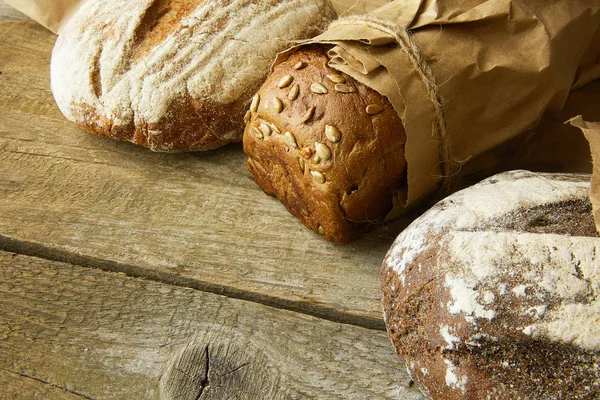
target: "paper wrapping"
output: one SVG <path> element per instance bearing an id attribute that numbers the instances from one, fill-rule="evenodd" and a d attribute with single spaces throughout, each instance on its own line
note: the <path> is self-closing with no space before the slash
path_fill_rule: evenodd
<path id="1" fill-rule="evenodd" d="M 509 143 L 528 139 L 543 116 L 560 111 L 573 88 L 582 87 L 600 76 L 600 0 L 570 2 L 562 0 L 489 0 L 485 1 L 445 0 L 396 0 L 388 3 L 366 15 L 344 16 L 331 24 L 327 31 L 306 43 L 324 43 L 336 46 L 330 51 L 332 67 L 351 76 L 387 97 L 403 121 L 407 136 L 405 155 L 408 165 L 406 189 L 398 192 L 393 216 L 440 188 L 450 191 L 457 179 L 473 170 L 469 163 Z M 279 55 L 274 65 L 284 60 L 293 48 Z"/>
<path id="2" fill-rule="evenodd" d="M 5 0 L 5 2 L 54 33 L 59 34 L 62 28 L 70 18 L 85 0 Z"/>
<path id="3" fill-rule="evenodd" d="M 580 115 L 570 120 L 570 123 L 574 126 L 581 129 L 589 143 L 593 161 L 593 171 L 591 181 L 590 197 L 592 205 L 595 223 L 597 231 L 600 233 L 600 122 L 586 122 Z"/>

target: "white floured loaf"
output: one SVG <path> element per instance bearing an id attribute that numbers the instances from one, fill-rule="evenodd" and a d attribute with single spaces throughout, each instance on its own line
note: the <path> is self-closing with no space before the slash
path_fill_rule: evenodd
<path id="1" fill-rule="evenodd" d="M 157 151 L 191 151 L 215 148 L 241 139 L 243 131 L 243 116 L 249 100 L 267 75 L 274 56 L 289 45 L 290 40 L 306 38 L 316 35 L 336 16 L 329 0 L 283 0 L 279 1 L 221 0 L 210 1 L 174 0 L 95 0 L 85 2 L 65 26 L 54 47 L 51 63 L 51 88 L 58 105 L 65 117 L 87 130 L 119 140 L 130 141 Z"/>
<path id="2" fill-rule="evenodd" d="M 383 303 L 388 331 L 398 353 L 405 359 L 409 373 L 431 399 L 600 399 L 600 238 L 596 232 L 588 199 L 589 175 L 553 175 L 514 171 L 495 176 L 443 200 L 408 227 L 397 239 L 384 260 L 382 272 Z"/>

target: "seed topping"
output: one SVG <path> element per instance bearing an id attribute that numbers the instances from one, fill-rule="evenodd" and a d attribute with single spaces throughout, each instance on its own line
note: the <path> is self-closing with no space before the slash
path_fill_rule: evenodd
<path id="1" fill-rule="evenodd" d="M 272 131 L 278 134 L 280 134 L 281 133 L 278 127 L 273 123 L 269 123 L 270 128 L 271 126 Z"/>
<path id="2" fill-rule="evenodd" d="M 298 160 L 300 167 L 303 173 L 305 170 L 305 162 L 304 158 L 300 157 L 299 156 Z"/>
<path id="3" fill-rule="evenodd" d="M 327 88 L 320 83 L 314 82 L 311 86 L 310 88 L 313 93 L 320 94 L 327 94 L 328 92 Z"/>
<path id="4" fill-rule="evenodd" d="M 292 68 L 295 70 L 299 70 L 305 67 L 306 67 L 306 63 L 302 62 L 304 61 L 298 61 Z"/>
<path id="5" fill-rule="evenodd" d="M 297 83 L 293 85 L 289 93 L 288 94 L 288 99 L 291 101 L 293 101 L 298 97 L 299 93 L 299 86 Z"/>
<path id="6" fill-rule="evenodd" d="M 305 159 L 309 159 L 312 157 L 313 153 L 312 149 L 308 147 L 304 147 L 300 152 L 301 157 L 302 157 Z"/>
<path id="7" fill-rule="evenodd" d="M 284 88 L 288 86 L 293 80 L 293 78 L 290 74 L 283 76 L 277 84 L 278 88 Z"/>
<path id="8" fill-rule="evenodd" d="M 258 128 L 254 127 L 252 130 L 252 132 L 256 138 L 261 139 L 263 139 L 263 134 Z"/>
<path id="9" fill-rule="evenodd" d="M 298 147 L 298 145 L 295 137 L 291 132 L 287 131 L 284 134 L 284 136 L 286 140 L 292 148 L 297 149 Z"/>
<path id="10" fill-rule="evenodd" d="M 250 109 L 251 112 L 255 112 L 257 111 L 260 100 L 260 96 L 261 95 L 257 94 L 253 97 L 251 104 Z"/>
<path id="11" fill-rule="evenodd" d="M 271 134 L 271 130 L 270 126 L 265 123 L 263 123 L 259 126 L 259 130 L 263 133 L 264 136 L 270 136 Z"/>
<path id="12" fill-rule="evenodd" d="M 382 107 L 380 105 L 376 104 L 369 104 L 366 108 L 366 113 L 370 115 L 374 115 L 379 113 L 383 111 Z"/>
<path id="13" fill-rule="evenodd" d="M 328 74 L 327 77 L 331 82 L 340 84 L 346 82 L 346 80 L 344 76 L 336 73 L 331 73 L 333 74 Z"/>
<path id="14" fill-rule="evenodd" d="M 321 172 L 315 171 L 310 171 L 311 177 L 312 175 L 312 180 L 316 183 L 322 184 L 325 183 L 325 177 Z"/>
<path id="15" fill-rule="evenodd" d="M 335 84 L 334 89 L 339 92 L 344 93 L 351 93 L 356 92 L 356 89 L 352 86 L 347 84 L 337 83 L 339 84 Z"/>
<path id="16" fill-rule="evenodd" d="M 272 106 L 274 110 L 278 113 L 280 113 L 283 109 L 283 104 L 281 100 L 277 97 L 274 97 L 273 99 Z"/>
<path id="17" fill-rule="evenodd" d="M 341 134 L 339 130 L 335 127 L 331 125 L 326 125 L 325 130 L 325 134 L 328 140 L 329 140 L 333 143 L 338 142 L 341 138 Z"/>
<path id="18" fill-rule="evenodd" d="M 324 161 L 326 161 L 330 159 L 332 154 L 330 149 L 326 144 L 318 142 L 316 142 L 315 145 L 316 152 L 316 156 L 317 156 Z"/>
<path id="19" fill-rule="evenodd" d="M 316 108 L 315 106 L 311 106 L 305 113 L 302 118 L 302 121 L 305 123 L 311 119 L 314 115 Z"/>
<path id="20" fill-rule="evenodd" d="M 317 231 L 318 229 L 318 233 L 321 235 L 325 235 L 325 231 L 323 227 L 320 225 L 319 224 Z"/>
<path id="21" fill-rule="evenodd" d="M 245 115 L 244 116 L 244 123 L 247 125 L 251 118 L 251 111 L 247 111 Z"/>

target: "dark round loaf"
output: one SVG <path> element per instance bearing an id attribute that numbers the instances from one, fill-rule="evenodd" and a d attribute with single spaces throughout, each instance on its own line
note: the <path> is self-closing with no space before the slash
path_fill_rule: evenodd
<path id="1" fill-rule="evenodd" d="M 388 331 L 399 355 L 405 360 L 409 373 L 431 399 L 600 399 L 600 238 L 596 232 L 588 199 L 589 175 L 553 175 L 514 171 L 495 176 L 455 194 L 440 202 L 415 221 L 398 237 L 385 258 L 382 270 L 383 305 Z"/>
<path id="2" fill-rule="evenodd" d="M 309 228 L 317 232 L 330 241 L 343 244 L 355 239 L 360 233 L 382 221 L 392 207 L 393 192 L 405 182 L 406 164 L 404 156 L 405 133 L 400 119 L 388 100 L 378 93 L 328 66 L 327 46 L 306 46 L 291 54 L 288 59 L 278 64 L 254 98 L 246 118 L 246 126 L 243 143 L 248 159 L 248 167 L 258 185 L 268 194 L 277 196 L 290 213 L 296 216 Z"/>

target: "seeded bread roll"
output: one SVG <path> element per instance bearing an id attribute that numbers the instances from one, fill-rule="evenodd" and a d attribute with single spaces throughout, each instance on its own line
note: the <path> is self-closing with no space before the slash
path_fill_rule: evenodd
<path id="1" fill-rule="evenodd" d="M 355 239 L 359 234 L 381 221 L 392 208 L 392 193 L 405 182 L 406 163 L 404 156 L 405 133 L 401 121 L 387 99 L 373 90 L 328 66 L 327 47 L 316 45 L 305 47 L 290 55 L 288 59 L 278 64 L 253 99 L 245 118 L 244 150 L 248 157 L 247 165 L 258 185 L 268 194 L 277 196 L 290 213 L 298 217 L 305 225 L 330 241 L 343 244 Z"/>
<path id="2" fill-rule="evenodd" d="M 92 132 L 119 140 L 130 141 L 156 151 L 191 151 L 215 148 L 241 139 L 243 131 L 243 116 L 249 100 L 266 77 L 272 59 L 294 39 L 307 38 L 318 33 L 336 16 L 329 0 L 280 0 L 261 1 L 239 0 L 95 0 L 85 2 L 66 24 L 54 47 L 51 62 L 51 87 L 58 106 L 67 119 Z"/>
<path id="3" fill-rule="evenodd" d="M 384 260 L 382 272 L 383 305 L 388 331 L 398 353 L 406 362 L 409 373 L 431 399 L 599 399 L 600 394 L 600 239 L 595 229 L 588 197 L 590 175 L 552 175 L 515 171 L 495 176 L 443 200 L 411 224 L 397 239 Z"/>

